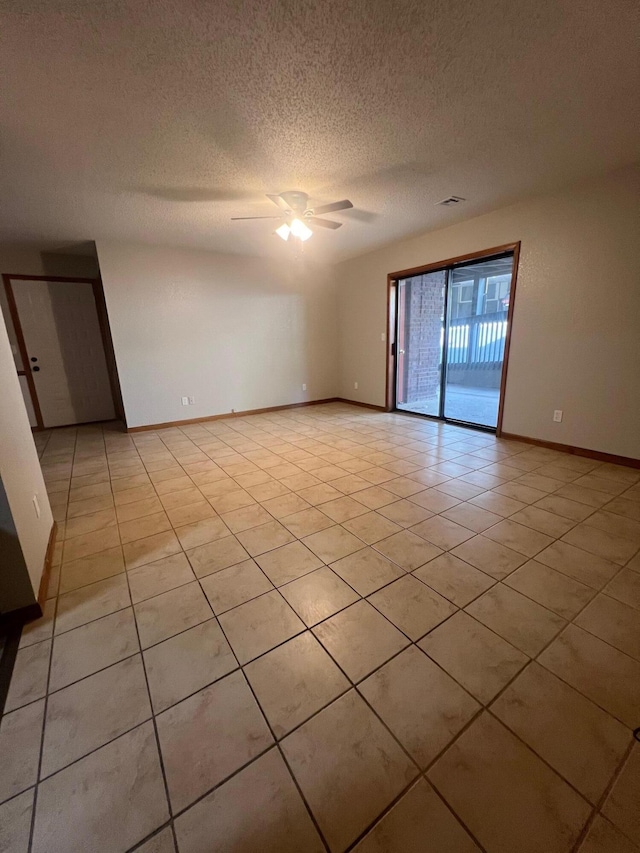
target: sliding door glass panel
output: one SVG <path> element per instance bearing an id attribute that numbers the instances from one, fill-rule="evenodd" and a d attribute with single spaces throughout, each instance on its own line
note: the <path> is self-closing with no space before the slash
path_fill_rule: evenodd
<path id="1" fill-rule="evenodd" d="M 444 389 L 444 418 L 496 429 L 497 424 L 511 282 L 513 257 L 510 256 L 457 266 L 451 270 L 447 325 L 447 362 Z"/>
<path id="2" fill-rule="evenodd" d="M 447 274 L 445 270 L 414 276 L 398 281 L 396 353 L 396 407 L 401 410 L 434 416 L 441 416 L 442 359 L 444 336 L 445 294 Z"/>

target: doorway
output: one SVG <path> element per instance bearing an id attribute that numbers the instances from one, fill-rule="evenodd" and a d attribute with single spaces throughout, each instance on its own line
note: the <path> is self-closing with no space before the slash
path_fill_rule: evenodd
<path id="1" fill-rule="evenodd" d="M 118 408 L 119 387 L 112 371 L 108 356 L 111 345 L 99 279 L 88 279 L 3 275 L 9 331 L 17 369 L 32 428 L 41 429 L 115 419 Z"/>
<path id="2" fill-rule="evenodd" d="M 390 315 L 394 320 L 389 330 L 390 352 L 388 408 L 468 425 L 500 433 L 511 320 L 513 308 L 519 244 L 390 275 Z"/>

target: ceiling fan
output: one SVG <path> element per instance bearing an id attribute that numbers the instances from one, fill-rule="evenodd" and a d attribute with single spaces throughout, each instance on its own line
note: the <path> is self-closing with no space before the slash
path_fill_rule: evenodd
<path id="1" fill-rule="evenodd" d="M 341 222 L 319 218 L 323 214 L 353 208 L 352 202 L 346 199 L 332 203 L 321 205 L 315 208 L 309 207 L 309 195 L 300 191 L 288 191 L 278 194 L 267 194 L 268 198 L 281 209 L 280 215 L 270 216 L 231 217 L 233 221 L 263 219 L 272 219 L 282 220 L 282 224 L 274 231 L 286 242 L 290 236 L 305 241 L 314 234 L 311 226 L 317 226 L 334 230 L 341 227 Z"/>

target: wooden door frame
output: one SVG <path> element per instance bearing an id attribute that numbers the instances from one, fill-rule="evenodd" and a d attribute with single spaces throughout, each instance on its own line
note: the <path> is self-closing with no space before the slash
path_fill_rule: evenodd
<path id="1" fill-rule="evenodd" d="M 24 370 L 17 370 L 18 376 L 25 375 L 29 390 L 37 424 L 33 431 L 41 431 L 45 429 L 41 411 L 18 310 L 12 283 L 16 281 L 66 282 L 91 285 L 92 289 L 107 368 L 112 399 L 116 416 L 124 420 L 124 413 L 119 380 L 111 336 L 102 283 L 100 277 L 44 276 L 3 273 L 2 277 L 10 313 Z"/>
<path id="2" fill-rule="evenodd" d="M 499 404 L 496 432 L 496 438 L 502 435 L 502 428 L 512 325 L 514 310 L 521 241 L 511 243 L 470 253 L 428 264 L 387 274 L 387 333 L 385 409 L 388 413 L 396 410 L 396 384 L 395 380 L 396 358 L 393 350 L 396 340 L 396 316 L 397 284 L 398 280 L 426 273 L 437 271 L 468 262 L 486 259 L 509 252 L 513 253 L 512 275 L 507 316 L 507 332 L 505 337 L 504 356 L 501 374 Z"/>

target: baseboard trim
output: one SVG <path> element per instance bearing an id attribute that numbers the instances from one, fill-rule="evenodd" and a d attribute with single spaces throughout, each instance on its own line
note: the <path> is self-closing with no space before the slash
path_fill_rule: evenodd
<path id="1" fill-rule="evenodd" d="M 235 418 L 299 408 L 330 403 L 339 401 L 339 398 L 333 397 L 323 399 L 256 409 L 225 413 L 197 418 L 130 427 L 125 428 L 127 432 L 131 433 L 176 427 L 231 418 Z"/>
<path id="2" fill-rule="evenodd" d="M 37 604 L 41 609 L 41 613 L 29 618 L 39 618 L 42 614 L 47 597 L 48 587 L 52 569 L 53 553 L 55 548 L 58 526 L 56 521 L 53 521 L 45 557 L 43 571 L 40 582 L 37 600 Z"/>
<path id="3" fill-rule="evenodd" d="M 384 406 L 380 406 L 359 401 L 352 400 L 344 398 L 336 398 L 336 402 L 339 402 L 369 409 L 382 412 L 387 412 L 387 408 Z"/>
<path id="4" fill-rule="evenodd" d="M 506 432 L 502 432 L 500 439 L 519 441 L 542 447 L 613 464 L 636 468 L 640 468 L 640 459 L 622 456 L 560 443 L 548 441 Z"/>

